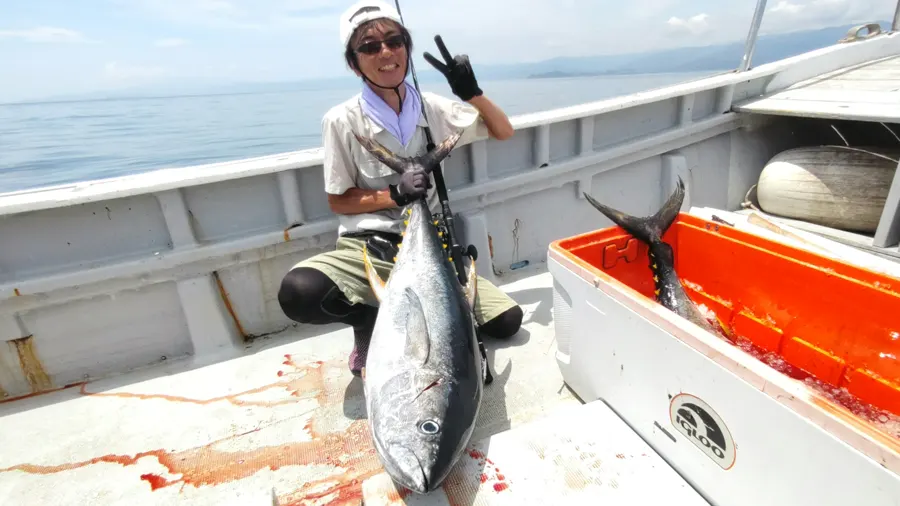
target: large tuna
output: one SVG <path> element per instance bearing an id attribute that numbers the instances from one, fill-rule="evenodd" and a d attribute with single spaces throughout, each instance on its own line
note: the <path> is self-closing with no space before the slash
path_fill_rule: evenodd
<path id="1" fill-rule="evenodd" d="M 453 468 L 469 441 L 479 412 L 484 381 L 482 358 L 477 340 L 473 309 L 476 291 L 476 274 L 474 260 L 470 263 L 465 289 L 461 286 L 425 200 L 419 199 L 404 208 L 405 226 L 401 246 L 386 284 L 373 269 L 366 250 L 364 256 L 368 278 L 379 304 L 363 377 L 368 419 L 377 453 L 386 471 L 395 482 L 417 493 L 426 493 L 438 488 Z M 421 168 L 429 174 L 453 148 L 460 138 L 458 133 L 449 137 L 431 152 L 416 158 L 399 158 L 375 141 L 356 137 L 359 142 L 380 161 L 400 174 Z"/>

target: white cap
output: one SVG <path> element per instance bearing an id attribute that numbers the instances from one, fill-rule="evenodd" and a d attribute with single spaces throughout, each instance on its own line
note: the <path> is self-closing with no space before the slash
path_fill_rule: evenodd
<path id="1" fill-rule="evenodd" d="M 388 4 L 379 0 L 360 0 L 354 4 L 341 14 L 340 21 L 340 35 L 343 49 L 345 48 L 355 30 L 362 24 L 375 19 L 384 18 L 390 19 L 401 25 L 402 23 L 400 16 L 397 10 Z"/>

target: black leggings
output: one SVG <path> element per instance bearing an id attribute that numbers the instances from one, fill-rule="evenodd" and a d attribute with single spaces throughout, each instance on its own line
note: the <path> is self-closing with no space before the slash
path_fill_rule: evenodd
<path id="1" fill-rule="evenodd" d="M 363 304 L 351 304 L 338 287 L 329 277 L 317 269 L 306 267 L 300 267 L 290 271 L 283 279 L 278 295 L 278 299 L 284 314 L 296 322 L 314 324 L 343 323 L 360 329 L 372 324 L 378 308 Z M 495 338 L 506 338 L 512 336 L 519 330 L 524 314 L 518 305 L 480 326 L 480 332 Z"/>

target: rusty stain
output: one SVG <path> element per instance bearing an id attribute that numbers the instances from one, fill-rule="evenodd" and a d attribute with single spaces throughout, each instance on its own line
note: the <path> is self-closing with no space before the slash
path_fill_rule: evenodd
<path id="1" fill-rule="evenodd" d="M 616 458 L 620 459 L 624 459 L 626 458 L 624 454 L 620 453 L 618 453 L 617 455 L 616 453 Z"/>
<path id="2" fill-rule="evenodd" d="M 37 465 L 25 463 L 1 469 L 0 473 L 14 471 L 45 475 L 78 469 L 100 463 L 117 464 L 126 467 L 136 465 L 141 459 L 154 458 L 173 478 L 154 473 L 145 473 L 139 476 L 152 491 L 173 486 L 192 486 L 217 485 L 247 478 L 264 469 L 275 471 L 288 466 L 328 465 L 343 468 L 343 472 L 320 480 L 302 483 L 299 488 L 278 498 L 278 505 L 298 505 L 326 499 L 328 504 L 359 504 L 362 499 L 362 482 L 383 472 L 372 444 L 366 420 L 354 420 L 346 431 L 317 433 L 314 415 L 305 426 L 312 437 L 311 441 L 292 442 L 240 451 L 224 451 L 216 448 L 221 442 L 253 437 L 260 427 L 197 447 L 179 451 L 160 449 L 140 452 L 134 455 L 105 455 L 86 460 L 55 465 Z M 291 402 L 298 402 L 298 398 L 312 391 L 322 405 L 327 399 L 339 397 L 338 389 L 343 385 L 336 385 L 326 388 L 323 362 L 315 362 L 301 367 L 296 365 L 290 355 L 285 355 L 283 364 L 292 368 L 278 376 L 280 381 L 240 393 L 203 400 L 158 394 L 110 393 L 88 393 L 83 382 L 81 391 L 84 395 L 164 400 L 197 404 L 227 401 L 238 406 L 257 405 L 275 406 Z M 266 402 L 241 400 L 242 396 L 268 390 L 283 391 L 285 398 Z M 342 361 L 329 366 L 343 367 Z"/>
<path id="3" fill-rule="evenodd" d="M 60 387 L 51 389 L 18 396 L 5 399 L 0 399 L 0 404 L 27 399 L 28 398 L 40 396 L 52 393 L 71 388 L 81 386 L 85 384 L 85 382 L 78 382 L 70 384 Z"/>
<path id="4" fill-rule="evenodd" d="M 245 339 L 248 337 L 235 311 L 222 281 L 217 271 L 213 271 L 213 275 L 224 303 L 235 324 L 240 335 Z"/>
<path id="5" fill-rule="evenodd" d="M 52 388 L 52 383 L 43 366 L 35 352 L 33 342 L 33 336 L 27 336 L 22 338 L 9 341 L 18 355 L 20 366 L 25 378 L 31 387 L 33 393 L 38 392 Z"/>
<path id="6" fill-rule="evenodd" d="M 489 247 L 490 258 L 494 258 L 494 254 L 492 237 L 489 233 L 488 237 Z"/>
<path id="7" fill-rule="evenodd" d="M 285 242 L 289 242 L 291 240 L 290 237 L 290 230 L 299 227 L 303 225 L 303 223 L 298 223 L 289 226 L 285 228 L 283 233 Z"/>
<path id="8" fill-rule="evenodd" d="M 22 295 L 19 289 L 18 288 L 14 288 L 14 292 L 16 296 L 20 296 Z"/>

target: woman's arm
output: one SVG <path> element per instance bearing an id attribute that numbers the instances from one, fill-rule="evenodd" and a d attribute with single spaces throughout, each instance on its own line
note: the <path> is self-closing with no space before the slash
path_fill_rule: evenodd
<path id="1" fill-rule="evenodd" d="M 441 37 L 437 34 L 435 41 L 444 60 L 440 61 L 426 51 L 422 54 L 426 60 L 446 77 L 453 93 L 462 100 L 474 106 L 480 113 L 491 136 L 499 140 L 507 139 L 514 134 L 514 130 L 505 113 L 484 95 L 478 84 L 467 55 L 452 56 L 444 44 Z"/>
<path id="2" fill-rule="evenodd" d="M 513 136 L 515 132 L 506 114 L 495 104 L 482 94 L 474 97 L 467 102 L 475 107 L 480 113 L 491 136 L 499 140 L 504 140 Z"/>
<path id="3" fill-rule="evenodd" d="M 358 188 L 349 188 L 344 193 L 339 195 L 327 193 L 327 199 L 332 212 L 337 214 L 350 215 L 366 213 L 397 207 L 397 205 L 391 197 L 389 190 L 366 190 Z"/>

